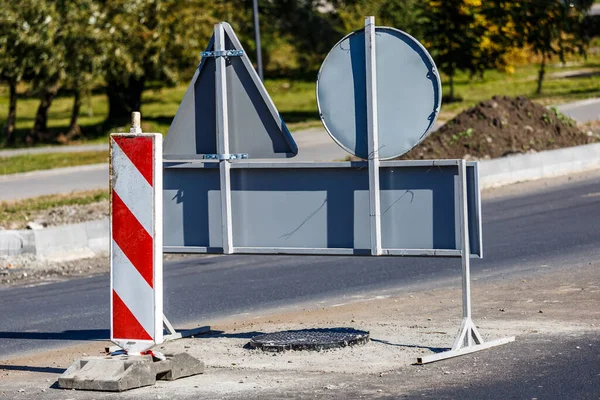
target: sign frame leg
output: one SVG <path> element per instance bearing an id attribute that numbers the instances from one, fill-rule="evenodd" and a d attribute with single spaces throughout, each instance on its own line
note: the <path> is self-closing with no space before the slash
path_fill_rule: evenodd
<path id="1" fill-rule="evenodd" d="M 458 171 L 459 189 L 458 194 L 461 235 L 462 287 L 462 310 L 463 312 L 461 325 L 452 347 L 450 350 L 417 358 L 417 364 L 424 364 L 455 357 L 471 353 L 515 341 L 515 336 L 498 339 L 486 342 L 484 341 L 472 319 L 471 301 L 470 272 L 470 250 L 468 216 L 467 191 L 467 183 L 466 160 L 460 160 L 458 166 Z"/>

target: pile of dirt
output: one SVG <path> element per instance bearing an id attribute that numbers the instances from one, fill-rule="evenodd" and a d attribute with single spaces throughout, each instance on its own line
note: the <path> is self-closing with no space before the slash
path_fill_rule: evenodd
<path id="1" fill-rule="evenodd" d="M 556 108 L 548 108 L 535 103 L 524 97 L 495 96 L 491 99 L 483 102 L 461 113 L 432 134 L 423 142 L 401 158 L 404 159 L 460 159 L 484 159 L 501 157 L 516 153 L 536 152 L 598 142 L 597 135 L 582 132 L 573 120 L 562 114 Z"/>

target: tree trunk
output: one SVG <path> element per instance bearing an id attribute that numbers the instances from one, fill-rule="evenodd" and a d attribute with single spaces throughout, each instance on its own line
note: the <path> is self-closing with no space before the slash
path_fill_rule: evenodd
<path id="1" fill-rule="evenodd" d="M 449 84 L 450 88 L 449 101 L 451 102 L 455 100 L 454 85 L 454 71 L 451 71 L 449 75 Z"/>
<path id="2" fill-rule="evenodd" d="M 127 115 L 131 112 L 126 101 L 127 88 L 126 86 L 116 82 L 109 81 L 107 84 L 107 95 L 109 103 L 109 113 L 107 118 L 107 122 L 119 122 L 127 119 Z"/>
<path id="3" fill-rule="evenodd" d="M 7 145 L 12 145 L 15 141 L 14 132 L 15 128 L 16 116 L 17 92 L 16 87 L 17 81 L 9 81 L 9 107 L 6 125 L 5 132 L 5 141 Z"/>
<path id="4" fill-rule="evenodd" d="M 120 82 L 110 81 L 107 84 L 107 94 L 109 102 L 109 114 L 107 120 L 110 123 L 116 122 L 117 123 L 124 122 L 129 120 L 133 111 L 140 111 L 142 96 L 145 85 L 145 77 L 140 78 L 130 77 L 126 85 Z"/>
<path id="5" fill-rule="evenodd" d="M 538 73 L 538 77 L 536 93 L 538 95 L 540 95 L 542 91 L 542 85 L 545 73 L 545 69 L 546 59 L 545 55 L 543 55 L 542 62 Z"/>
<path id="6" fill-rule="evenodd" d="M 41 138 L 46 134 L 48 130 L 47 126 L 48 120 L 48 112 L 53 100 L 58 92 L 59 86 L 58 84 L 54 84 L 45 89 L 42 94 L 41 99 L 36 115 L 34 126 L 31 132 L 31 139 L 35 140 Z"/>
<path id="7" fill-rule="evenodd" d="M 81 92 L 79 88 L 75 88 L 74 101 L 69 128 L 67 134 L 67 138 L 71 139 L 80 135 L 81 131 L 80 127 L 78 124 L 78 119 L 80 111 L 81 105 Z"/>

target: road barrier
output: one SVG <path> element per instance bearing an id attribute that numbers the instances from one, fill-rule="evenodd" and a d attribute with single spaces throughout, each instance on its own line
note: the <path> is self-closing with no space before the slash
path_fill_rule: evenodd
<path id="1" fill-rule="evenodd" d="M 339 163 L 299 163 L 246 160 L 250 158 L 286 158 L 295 156 L 298 149 L 230 25 L 218 24 L 166 137 L 162 153 L 161 135 L 141 133 L 139 112 L 133 114 L 131 133 L 110 135 L 111 226 L 111 340 L 127 353 L 127 357 L 76 361 L 58 381 L 62 388 L 120 391 L 153 383 L 157 377 L 177 378 L 203 372 L 203 363 L 187 356 L 148 357 L 148 350 L 165 340 L 181 337 L 163 315 L 162 251 L 185 253 L 398 256 L 457 257 L 462 262 L 463 320 L 451 350 L 418 358 L 420 364 L 466 354 L 513 341 L 513 337 L 484 342 L 471 316 L 470 258 L 483 256 L 478 163 L 455 160 L 386 161 L 408 152 L 428 135 L 439 113 L 441 102 L 441 82 L 435 64 L 425 49 L 412 37 L 397 29 L 375 26 L 374 17 L 366 17 L 364 31 L 356 31 L 343 38 L 328 55 L 318 76 L 317 97 L 320 115 L 329 134 L 342 148 L 366 161 Z"/>
<path id="2" fill-rule="evenodd" d="M 111 340 L 124 349 L 133 353 L 142 351 L 163 342 L 162 238 L 162 135 L 136 132 L 138 124 L 134 123 L 134 132 L 127 134 L 112 134 L 110 138 L 111 177 L 110 182 L 111 203 L 110 246 L 111 278 Z"/>
<path id="3" fill-rule="evenodd" d="M 129 352 L 139 352 L 163 341 L 163 324 L 174 333 L 162 313 L 162 251 L 177 253 L 263 254 L 289 254 L 456 257 L 462 260 L 463 320 L 451 351 L 418 358 L 420 364 L 476 351 L 515 340 L 511 337 L 485 343 L 471 318 L 470 259 L 483 256 L 478 163 L 455 160 L 386 161 L 407 152 L 427 136 L 439 113 L 441 101 L 440 77 L 430 55 L 415 39 L 397 29 L 375 26 L 373 17 L 365 18 L 365 31 L 355 31 L 341 40 L 328 55 L 319 74 L 317 92 L 320 115 L 329 134 L 342 147 L 366 161 L 347 163 L 280 163 L 248 159 L 293 157 L 298 149 L 231 27 L 225 23 L 218 24 L 164 141 L 164 155 L 161 150 L 160 134 L 141 134 L 138 114 L 130 134 L 111 135 L 112 238 L 111 243 L 112 319 L 111 340 Z M 390 131 L 404 123 L 407 129 Z M 338 111 L 352 109 L 354 115 Z M 164 245 L 161 240 L 164 222 Z"/>

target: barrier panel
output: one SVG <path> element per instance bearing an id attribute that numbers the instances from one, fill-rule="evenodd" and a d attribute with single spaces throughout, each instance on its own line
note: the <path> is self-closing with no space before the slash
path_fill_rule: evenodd
<path id="1" fill-rule="evenodd" d="M 162 238 L 162 135 L 156 134 L 131 133 L 129 134 L 112 134 L 110 138 L 110 197 L 110 228 L 111 232 L 110 253 L 111 275 L 111 341 L 130 353 L 140 352 L 163 342 L 163 333 Z"/>
<path id="2" fill-rule="evenodd" d="M 231 162 L 231 205 L 232 253 L 262 253 L 356 255 L 371 255 L 369 225 L 369 181 L 367 162 L 293 163 L 245 162 L 241 160 Z M 459 160 L 382 161 L 380 168 L 381 239 L 381 255 L 461 256 L 460 216 L 459 211 Z M 223 253 L 222 226 L 218 162 L 164 162 L 164 251 L 171 253 Z M 467 163 L 467 195 L 471 253 L 473 257 L 482 257 L 481 216 L 476 163 Z"/>

